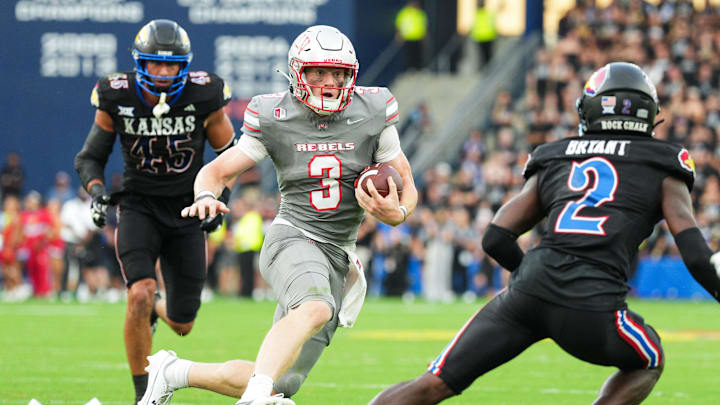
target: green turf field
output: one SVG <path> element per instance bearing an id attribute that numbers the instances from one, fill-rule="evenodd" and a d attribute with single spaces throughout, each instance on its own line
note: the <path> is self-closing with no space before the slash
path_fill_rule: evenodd
<path id="1" fill-rule="evenodd" d="M 132 404 L 131 381 L 126 363 L 122 339 L 123 304 L 68 304 L 34 301 L 20 304 L 0 304 L 0 404 L 27 404 L 32 397 L 44 404 L 84 404 L 95 396 L 104 404 Z M 354 329 L 340 331 L 295 399 L 298 405 L 324 404 L 345 405 L 365 404 L 382 389 L 393 383 L 418 376 L 465 321 L 481 304 L 442 304 L 416 303 L 408 305 L 392 300 L 369 300 Z M 640 313 L 662 333 L 667 360 L 665 372 L 646 404 L 720 404 L 720 306 L 712 302 L 665 302 L 633 301 L 630 308 Z M 550 342 L 544 341 L 535 345 L 512 362 L 479 379 L 461 396 L 444 402 L 448 404 L 549 404 L 590 404 L 602 382 L 614 370 L 583 363 L 566 355 Z M 163 324 L 158 329 L 153 349 L 171 348 L 184 358 L 206 361 L 220 361 L 233 358 L 253 359 L 263 336 L 269 327 L 274 305 L 268 302 L 260 303 L 230 299 L 216 299 L 203 305 L 193 333 L 183 338 L 177 337 Z M 234 399 L 194 389 L 177 391 L 172 404 L 234 404 Z"/>

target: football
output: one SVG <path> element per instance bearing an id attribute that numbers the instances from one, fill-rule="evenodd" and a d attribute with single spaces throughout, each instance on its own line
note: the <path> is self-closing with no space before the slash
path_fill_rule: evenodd
<path id="1" fill-rule="evenodd" d="M 391 165 L 387 163 L 376 163 L 365 168 L 359 175 L 355 182 L 355 187 L 361 187 L 366 193 L 370 193 L 367 187 L 367 182 L 372 181 L 376 189 L 381 196 L 386 197 L 389 193 L 388 177 L 392 177 L 397 187 L 398 196 L 401 196 L 403 188 L 403 181 L 398 171 Z"/>

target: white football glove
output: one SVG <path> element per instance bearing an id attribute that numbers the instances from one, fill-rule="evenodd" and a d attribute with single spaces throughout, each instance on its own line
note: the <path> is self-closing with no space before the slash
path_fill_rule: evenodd
<path id="1" fill-rule="evenodd" d="M 718 277 L 720 277 L 720 252 L 716 252 L 718 253 L 713 254 L 710 259 L 710 263 L 714 266 Z"/>
<path id="2" fill-rule="evenodd" d="M 107 212 L 108 206 L 110 202 L 110 197 L 104 193 L 93 198 L 91 205 L 91 209 L 92 219 L 95 224 L 98 228 L 103 228 L 106 223 Z"/>

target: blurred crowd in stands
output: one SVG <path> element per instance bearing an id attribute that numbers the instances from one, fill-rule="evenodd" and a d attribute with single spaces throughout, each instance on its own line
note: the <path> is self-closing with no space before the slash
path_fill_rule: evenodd
<path id="1" fill-rule="evenodd" d="M 357 250 L 366 268 L 370 295 L 421 297 L 431 300 L 473 299 L 479 295 L 492 295 L 505 284 L 507 273 L 486 257 L 480 245 L 481 235 L 499 206 L 521 188 L 522 170 L 529 152 L 540 143 L 577 135 L 578 119 L 574 104 L 591 72 L 611 61 L 630 61 L 642 67 L 656 84 L 661 102 L 660 124 L 655 129 L 655 137 L 685 144 L 695 160 L 697 176 L 693 196 L 698 221 L 712 247 L 717 251 L 720 238 L 720 47 L 720 12 L 716 9 L 695 10 L 689 1 L 662 1 L 656 6 L 637 0 L 629 0 L 598 10 L 590 1 L 581 1 L 561 19 L 557 38 L 538 51 L 525 78 L 523 92 L 517 93 L 510 89 L 499 93 L 489 123 L 481 123 L 469 134 L 458 157 L 454 162 L 442 162 L 415 177 L 420 194 L 420 204 L 405 224 L 392 228 L 367 217 L 361 227 Z M 70 175 L 58 172 L 54 187 L 42 196 L 33 190 L 22 196 L 23 174 L 19 155 L 10 154 L 0 176 L 2 194 L 0 262 L 5 300 L 21 300 L 31 295 L 86 300 L 94 298 L 122 299 L 123 283 L 114 252 L 114 215 L 109 215 L 110 223 L 100 231 L 91 222 L 88 196 L 80 189 L 75 191 Z M 275 215 L 279 196 L 260 187 L 260 170 L 255 170 L 242 176 L 232 195 L 231 211 L 223 227 L 209 236 L 209 271 L 208 290 L 221 295 L 266 298 L 270 292 L 256 269 L 264 231 Z M 661 224 L 643 246 L 639 257 L 677 255 L 676 247 L 665 227 Z M 434 123 L 426 108 L 420 104 L 403 122 L 400 132 L 417 131 L 432 136 Z M 541 228 L 520 236 L 521 246 L 526 249 L 538 242 Z"/>

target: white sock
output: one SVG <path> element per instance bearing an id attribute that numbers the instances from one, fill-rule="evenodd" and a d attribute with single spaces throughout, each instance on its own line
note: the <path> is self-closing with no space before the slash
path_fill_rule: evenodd
<path id="1" fill-rule="evenodd" d="M 273 387 L 273 381 L 271 377 L 263 374 L 254 373 L 250 379 L 249 379 L 247 387 L 240 400 L 241 401 L 250 401 L 260 397 L 268 397 L 271 395 Z"/>
<path id="2" fill-rule="evenodd" d="M 170 388 L 175 389 L 185 388 L 189 386 L 188 378 L 190 366 L 193 365 L 191 361 L 183 359 L 177 359 L 166 367 L 164 372 L 164 376 Z"/>

